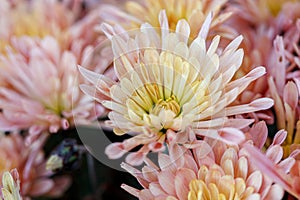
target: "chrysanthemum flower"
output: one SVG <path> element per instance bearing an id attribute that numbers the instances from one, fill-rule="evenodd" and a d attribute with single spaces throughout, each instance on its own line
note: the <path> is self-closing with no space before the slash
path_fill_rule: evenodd
<path id="1" fill-rule="evenodd" d="M 95 118 L 100 113 L 95 113 L 95 106 L 92 100 L 80 93 L 78 85 L 79 81 L 77 74 L 77 65 L 76 58 L 71 52 L 62 50 L 57 41 L 51 37 L 46 37 L 42 39 L 26 37 L 21 37 L 12 41 L 12 49 L 7 49 L 7 56 L 1 56 L 0 66 L 1 70 L 0 80 L 3 80 L 0 89 L 0 107 L 2 110 L 0 114 L 0 126 L 1 130 L 9 131 L 18 130 L 29 130 L 30 136 L 35 136 L 45 130 L 54 133 L 61 129 L 66 129 L 74 125 L 75 121 L 78 123 L 85 123 Z"/>
<path id="2" fill-rule="evenodd" d="M 158 16 L 160 11 L 164 9 L 166 10 L 168 22 L 171 30 L 175 30 L 177 24 L 179 20 L 184 19 L 190 24 L 191 29 L 191 33 L 190 37 L 193 39 L 196 37 L 205 19 L 210 12 L 214 12 L 214 17 L 212 21 L 212 29 L 217 31 L 219 34 L 222 33 L 227 36 L 233 38 L 232 34 L 228 27 L 222 25 L 222 22 L 226 21 L 230 17 L 231 13 L 229 12 L 221 12 L 222 8 L 223 8 L 227 1 L 228 0 L 223 0 L 219 1 L 215 0 L 211 1 L 207 0 L 187 0 L 189 1 L 181 0 L 177 1 L 159 0 L 157 1 L 147 0 L 142 2 L 140 1 L 129 1 L 125 2 L 121 9 L 115 6 L 109 5 L 103 5 L 101 15 L 103 18 L 103 20 L 111 23 L 116 24 L 120 23 L 129 30 L 131 29 L 138 28 L 144 23 L 146 22 L 150 24 L 154 27 L 160 27 Z"/>
<path id="3" fill-rule="evenodd" d="M 100 61 L 96 62 L 93 53 L 94 48 L 104 39 L 104 36 L 93 30 L 95 26 L 101 23 L 101 19 L 99 15 L 99 8 L 103 3 L 87 1 L 64 1 L 62 2 L 54 0 L 36 1 L 21 0 L 15 1 L 4 0 L 0 2 L 1 11 L 0 16 L 0 53 L 5 54 L 7 46 L 10 46 L 13 38 L 18 38 L 24 36 L 43 38 L 47 36 L 51 36 L 55 38 L 63 49 L 72 51 L 76 56 L 78 64 L 84 65 L 90 68 L 99 67 L 98 71 L 102 73 L 100 63 Z M 84 13 L 79 10 L 82 5 L 88 6 L 89 11 L 88 13 Z M 105 57 L 100 60 L 104 62 Z"/>
<path id="4" fill-rule="evenodd" d="M 95 86 L 82 85 L 83 91 L 97 100 L 110 110 L 108 125 L 114 128 L 114 132 L 119 135 L 131 132 L 133 137 L 121 143 L 116 143 L 108 147 L 106 153 L 112 158 L 117 158 L 138 145 L 143 145 L 139 152 L 131 154 L 126 160 L 132 164 L 137 157 L 140 158 L 151 150 L 156 151 L 162 150 L 167 137 L 173 138 L 173 135 L 184 130 L 189 127 L 193 129 L 196 135 L 205 136 L 220 139 L 228 137 L 226 141 L 242 139 L 243 135 L 231 137 L 224 133 L 219 134 L 217 130 L 225 126 L 229 126 L 241 128 L 247 126 L 253 120 L 241 119 L 228 119 L 229 116 L 256 111 L 268 108 L 274 103 L 268 98 L 258 99 L 246 105 L 229 106 L 236 97 L 254 80 L 263 75 L 265 71 L 263 67 L 258 67 L 242 78 L 230 81 L 234 74 L 241 64 L 243 56 L 243 49 L 237 49 L 243 37 L 238 37 L 228 45 L 226 49 L 217 53 L 220 36 L 215 37 L 208 49 L 206 48 L 205 37 L 208 31 L 211 18 L 208 17 L 197 38 L 190 43 L 188 41 L 190 30 L 188 23 L 183 19 L 178 22 L 175 33 L 169 31 L 168 20 L 164 10 L 160 14 L 161 37 L 151 25 L 143 24 L 134 39 L 126 35 L 115 35 L 113 28 L 108 25 L 103 25 L 104 31 L 111 40 L 115 58 L 114 67 L 119 81 L 115 82 L 106 77 L 80 68 L 82 74 Z"/>
<path id="5" fill-rule="evenodd" d="M 195 141 L 191 147 L 192 149 L 188 150 L 176 145 L 169 145 L 169 155 L 163 154 L 159 154 L 158 159 L 158 166 L 148 159 L 145 160 L 147 165 L 140 171 L 126 164 L 122 165 L 126 170 L 135 176 L 144 189 L 138 190 L 127 185 L 121 187 L 140 199 L 181 199 L 179 200 L 213 199 L 281 199 L 284 193 L 283 189 L 271 179 L 264 175 L 264 171 L 259 170 L 252 164 L 251 157 L 246 156 L 247 151 L 243 147 L 233 146 L 229 146 L 220 142 L 216 142 Z M 294 161 L 293 157 L 281 162 L 282 150 L 276 140 L 271 148 L 266 152 L 267 158 L 272 160 L 278 167 L 289 171 Z M 261 145 L 266 141 L 266 137 L 261 139 L 256 145 Z M 266 136 L 267 132 L 256 132 L 257 135 Z M 250 131 L 258 130 L 258 127 Z M 262 124 L 257 126 L 261 128 Z M 252 141 L 247 142 L 252 143 Z"/>
<path id="6" fill-rule="evenodd" d="M 29 197 L 46 196 L 59 197 L 67 188 L 70 184 L 70 179 L 66 176 L 59 176 L 55 178 L 50 178 L 53 173 L 45 169 L 46 162 L 45 162 L 42 150 L 44 144 L 45 138 L 45 134 L 40 138 L 29 146 L 26 146 L 23 138 L 18 134 L 11 133 L 7 136 L 3 135 L 0 136 L 0 177 L 2 177 L 3 173 L 12 169 L 16 169 L 19 173 L 20 177 L 20 193 L 22 197 Z"/>
<path id="7" fill-rule="evenodd" d="M 1 116 L 0 129 L 9 131 L 19 129 L 30 129 L 31 136 L 35 136 L 43 130 L 48 130 L 51 132 L 56 132 L 60 129 L 66 129 L 74 124 L 74 120 L 78 123 L 84 123 L 96 119 L 96 115 L 94 112 L 94 107 L 99 108 L 97 115 L 102 114 L 104 109 L 98 105 L 93 105 L 94 101 L 78 93 L 78 84 L 76 66 L 80 64 L 101 73 L 112 75 L 111 70 L 107 70 L 102 63 L 105 63 L 105 57 L 98 58 L 95 54 L 94 49 L 97 45 L 104 37 L 98 37 L 93 28 L 96 24 L 100 23 L 100 17 L 96 11 L 101 3 L 98 3 L 90 12 L 79 19 L 76 12 L 67 7 L 64 3 L 54 0 L 46 0 L 45 2 L 21 0 L 12 2 L 4 0 L 0 2 L 2 12 L 0 14 L 0 45 L 1 59 L 0 63 L 1 69 L 0 82 L 1 90 L 0 100 Z M 79 0 L 73 3 L 78 4 Z"/>
<path id="8" fill-rule="evenodd" d="M 47 0 L 42 2 L 40 1 L 17 1 L 14 3 L 12 3 L 8 0 L 4 0 L 0 3 L 2 8 L 0 24 L 1 29 L 0 33 L 0 42 L 1 46 L 0 52 L 3 53 L 5 52 L 5 46 L 9 45 L 12 36 L 19 37 L 24 36 L 39 37 L 43 38 L 47 35 L 51 35 L 56 37 L 60 42 L 65 42 L 66 40 L 64 32 L 73 22 L 75 17 L 69 10 L 57 1 Z"/>
<path id="9" fill-rule="evenodd" d="M 52 36 L 60 43 L 61 47 L 67 50 L 71 50 L 76 56 L 80 64 L 86 63 L 87 55 L 85 54 L 90 54 L 93 49 L 101 40 L 100 34 L 93 30 L 95 26 L 101 23 L 101 21 L 98 10 L 101 5 L 101 3 L 86 1 L 84 5 L 88 6 L 89 12 L 87 13 L 81 13 L 79 9 L 83 2 L 79 1 L 64 1 L 62 2 L 54 0 L 36 1 L 21 0 L 15 1 L 4 0 L 0 2 L 1 11 L 0 16 L 1 16 L 0 23 L 1 30 L 0 31 L 0 53 L 5 54 L 5 48 L 10 45 L 12 38 L 26 36 L 43 38 L 46 36 Z M 93 4 L 93 9 L 91 9 L 91 4 Z"/>

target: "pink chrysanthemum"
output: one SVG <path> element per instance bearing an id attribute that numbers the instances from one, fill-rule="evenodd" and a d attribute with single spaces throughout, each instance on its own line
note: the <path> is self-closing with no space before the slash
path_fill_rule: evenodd
<path id="1" fill-rule="evenodd" d="M 3 135 L 0 136 L 0 178 L 4 172 L 15 168 L 18 170 L 20 177 L 20 194 L 24 197 L 50 196 L 55 197 L 59 197 L 67 188 L 70 184 L 70 180 L 69 177 L 64 176 L 53 178 L 49 177 L 54 174 L 50 171 L 46 171 L 45 165 L 46 165 L 43 154 L 42 150 L 44 142 L 45 137 L 41 138 L 33 143 L 31 146 L 25 146 L 25 142 L 23 138 L 18 134 L 11 133 L 11 134 L 7 136 Z"/>
<path id="2" fill-rule="evenodd" d="M 163 10 L 160 14 L 161 37 L 150 24 L 142 24 L 140 31 L 135 34 L 135 38 L 131 38 L 127 35 L 117 35 L 112 27 L 104 24 L 103 29 L 111 40 L 115 58 L 114 67 L 119 81 L 115 82 L 106 77 L 80 68 L 82 74 L 95 86 L 82 85 L 83 91 L 103 104 L 106 108 L 110 109 L 108 125 L 114 128 L 114 132 L 119 136 L 130 132 L 133 137 L 121 143 L 116 143 L 109 146 L 106 151 L 110 158 L 117 158 L 138 145 L 143 145 L 139 152 L 130 154 L 126 161 L 132 163 L 150 151 L 161 151 L 164 147 L 164 143 L 169 137 L 184 130 L 189 127 L 193 129 L 196 135 L 222 139 L 230 136 L 217 132 L 220 128 L 230 126 L 241 128 L 251 123 L 252 119 L 229 119 L 229 116 L 256 111 L 268 108 L 273 104 L 273 100 L 266 98 L 258 99 L 246 105 L 229 106 L 237 96 L 254 80 L 263 75 L 265 71 L 263 67 L 256 68 L 246 75 L 234 81 L 230 81 L 241 64 L 243 56 L 243 49 L 237 49 L 243 37 L 238 37 L 222 51 L 218 50 L 219 36 L 215 37 L 210 46 L 206 48 L 205 40 L 211 20 L 211 16 L 207 18 L 197 38 L 189 43 L 190 28 L 186 20 L 180 20 L 176 27 L 176 32 L 170 32 L 166 14 Z M 244 135 L 238 135 L 234 141 L 242 139 Z"/>
<path id="3" fill-rule="evenodd" d="M 281 9 L 275 21 L 277 28 L 275 28 L 276 32 L 281 32 L 282 36 L 278 36 L 274 39 L 273 46 L 270 53 L 264 57 L 268 58 L 268 62 L 266 65 L 269 75 L 267 81 L 269 90 L 267 94 L 274 99 L 274 108 L 277 128 L 287 130 L 288 134 L 286 141 L 284 142 L 285 156 L 288 156 L 294 149 L 299 148 L 300 140 L 299 115 L 299 96 L 300 76 L 299 69 L 300 65 L 299 58 L 300 52 L 298 43 L 300 39 L 299 35 L 300 29 L 299 13 L 297 11 L 300 7 L 300 2 L 291 3 L 293 2 L 288 2 L 283 4 Z M 266 50 L 261 48 L 260 52 L 264 52 Z"/>
<path id="4" fill-rule="evenodd" d="M 8 0 L 3 0 L 0 4 L 2 9 L 1 16 L 1 21 L 0 25 L 1 29 L 0 34 L 0 44 L 2 44 L 0 47 L 0 52 L 3 53 L 5 52 L 5 46 L 9 45 L 12 36 L 19 37 L 26 35 L 26 36 L 37 37 L 43 37 L 47 35 L 51 35 L 56 37 L 61 42 L 66 42 L 66 37 L 63 33 L 73 22 L 75 17 L 70 11 L 57 1 L 47 0 L 42 2 L 40 1 L 17 1 L 12 3 Z"/>
<path id="5" fill-rule="evenodd" d="M 201 141 L 196 141 L 191 145 L 188 146 L 192 149 L 187 149 L 173 144 L 169 146 L 169 155 L 163 154 L 159 154 L 158 159 L 158 166 L 148 159 L 145 160 L 146 164 L 140 171 L 126 164 L 122 165 L 126 170 L 135 176 L 144 189 L 138 190 L 127 185 L 121 187 L 140 199 L 167 199 L 178 200 L 215 199 L 273 199 L 281 199 L 284 193 L 283 189 L 271 179 L 264 175 L 265 172 L 258 169 L 252 164 L 251 157 L 256 155 L 247 156 L 247 152 L 243 147 L 233 146 L 229 146 L 221 142 Z M 289 171 L 294 162 L 294 158 L 289 158 L 281 162 L 282 154 L 282 150 L 275 140 L 273 144 L 266 152 L 266 157 L 280 168 Z M 267 131 L 265 125 L 260 124 L 249 131 L 255 133 L 260 138 L 256 141 L 259 148 L 266 141 Z M 249 140 L 247 145 L 253 147 L 252 142 Z M 279 132 L 278 137 L 282 134 L 284 132 Z"/>
<path id="6" fill-rule="evenodd" d="M 99 15 L 99 10 L 102 4 L 86 0 L 85 5 L 89 7 L 89 12 L 84 14 L 79 11 L 82 1 L 68 1 L 60 2 L 55 0 L 35 1 L 22 0 L 13 2 L 6 0 L 0 1 L 0 53 L 5 54 L 7 46 L 11 45 L 12 39 L 24 36 L 43 38 L 47 36 L 52 36 L 57 40 L 61 47 L 61 49 L 72 51 L 76 57 L 77 63 L 93 69 L 97 68 L 101 73 L 105 70 L 101 65 L 105 58 L 96 61 L 94 49 L 104 38 L 103 34 L 97 33 L 94 29 L 95 26 L 101 23 L 101 19 Z M 93 3 L 93 10 L 91 7 Z"/>
<path id="7" fill-rule="evenodd" d="M 45 130 L 54 133 L 61 129 L 66 129 L 78 123 L 86 123 L 96 117 L 101 111 L 95 109 L 93 101 L 81 93 L 78 88 L 79 80 L 77 76 L 77 65 L 76 58 L 71 52 L 62 50 L 56 40 L 50 36 L 43 39 L 35 39 L 28 37 L 24 37 L 12 40 L 12 49 L 7 49 L 7 56 L 1 56 L 0 64 L 1 72 L 0 79 L 2 80 L 0 90 L 0 107 L 2 110 L 0 114 L 0 126 L 1 130 L 9 131 L 18 130 L 28 130 L 32 137 Z"/>
<path id="8" fill-rule="evenodd" d="M 293 60 L 292 52 L 288 53 L 282 54 L 284 48 L 278 39 L 274 40 L 277 34 L 282 34 L 287 38 L 286 43 L 290 52 L 294 47 L 296 42 L 291 41 L 295 41 L 299 34 L 295 32 L 297 29 L 296 20 L 299 15 L 297 11 L 300 5 L 300 2 L 282 1 L 263 1 L 259 0 L 251 1 L 242 1 L 238 0 L 228 5 L 228 9 L 235 14 L 228 20 L 229 25 L 235 29 L 245 37 L 245 39 L 241 45 L 245 51 L 245 58 L 241 68 L 236 72 L 236 77 L 240 77 L 243 76 L 258 65 L 262 65 L 266 67 L 268 75 L 272 76 L 276 75 L 275 85 L 265 84 L 269 78 L 268 76 L 264 76 L 255 81 L 242 93 L 238 99 L 238 103 L 248 103 L 254 98 L 265 96 L 270 96 L 269 90 L 271 90 L 271 96 L 275 101 L 274 92 L 274 88 L 278 86 L 280 99 L 283 97 L 283 88 L 285 85 L 291 78 L 287 78 L 292 75 L 287 75 L 288 71 L 294 71 L 295 63 L 294 61 L 291 62 L 291 67 L 286 66 L 286 59 Z M 252 114 L 252 118 L 265 120 L 270 124 L 274 124 L 275 118 L 280 125 L 278 129 L 287 128 L 281 124 L 283 124 L 285 120 L 283 118 L 285 114 L 277 112 L 278 108 L 275 108 L 276 112 L 274 114 L 269 110 Z M 276 107 L 281 106 L 277 103 Z"/>

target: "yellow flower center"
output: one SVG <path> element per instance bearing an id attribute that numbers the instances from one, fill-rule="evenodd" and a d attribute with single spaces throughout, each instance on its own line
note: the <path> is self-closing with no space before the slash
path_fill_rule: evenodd
<path id="1" fill-rule="evenodd" d="M 199 171 L 200 179 L 194 179 L 189 183 L 189 187 L 188 200 L 240 200 L 247 199 L 251 195 L 257 195 L 259 194 L 254 194 L 255 192 L 252 186 L 247 187 L 244 179 L 240 178 L 235 178 L 230 175 L 224 175 L 222 176 L 219 170 L 213 168 L 209 170 L 203 165 Z"/>
<path id="2" fill-rule="evenodd" d="M 128 117 L 133 120 L 138 116 L 143 119 L 143 123 L 144 123 L 153 130 L 157 132 L 165 133 L 167 129 L 171 129 L 175 131 L 180 130 L 182 124 L 181 121 L 182 117 L 180 115 L 181 111 L 181 107 L 175 95 L 172 94 L 168 97 L 166 97 L 162 94 L 159 93 L 162 92 L 162 87 L 155 84 L 148 84 L 140 89 L 136 90 L 134 95 L 132 96 L 132 100 L 127 100 L 127 105 L 129 109 Z M 145 95 L 146 91 L 153 91 Z"/>
<path id="3" fill-rule="evenodd" d="M 266 0 L 266 1 L 268 8 L 272 14 L 273 16 L 277 16 L 277 15 L 281 10 L 283 5 L 287 2 L 295 2 L 299 0 Z"/>
<path id="4" fill-rule="evenodd" d="M 188 20 L 190 15 L 192 14 L 194 9 L 201 9 L 202 7 L 202 2 L 198 0 L 190 1 L 187 5 L 186 0 L 155 0 L 157 1 L 150 0 L 146 0 L 145 4 L 145 8 L 138 3 L 133 1 L 127 3 L 126 5 L 127 11 L 140 19 L 143 19 L 151 24 L 155 27 L 159 27 L 159 23 L 158 16 L 160 10 L 165 9 L 167 14 L 169 25 L 171 30 L 175 30 L 177 22 L 181 19 L 185 19 Z"/>
<path id="5" fill-rule="evenodd" d="M 153 108 L 150 109 L 149 113 L 155 115 L 159 115 L 159 114 L 163 108 L 165 110 L 169 110 L 171 111 L 178 116 L 180 112 L 181 109 L 179 105 L 175 96 L 173 94 L 171 97 L 166 100 L 161 99 L 155 104 Z"/>
<path id="6" fill-rule="evenodd" d="M 119 103 L 113 104 L 105 102 L 104 106 L 123 114 L 124 118 L 136 126 L 134 127 L 128 126 L 124 123 L 116 123 L 118 129 L 114 129 L 118 134 L 122 134 L 129 130 L 135 132 L 141 132 L 159 134 L 166 133 L 168 129 L 176 132 L 183 130 L 188 126 L 192 124 L 196 114 L 201 112 L 209 106 L 210 100 L 210 94 L 208 91 L 208 84 L 209 75 L 205 78 L 201 77 L 201 72 L 191 64 L 185 58 L 168 51 L 159 52 L 153 48 L 145 50 L 143 58 L 146 61 L 140 63 L 133 69 L 124 55 L 119 58 L 125 65 L 127 72 L 120 79 L 120 86 L 113 86 L 110 90 L 111 96 Z M 119 107 L 118 104 L 126 104 L 122 107 Z"/>

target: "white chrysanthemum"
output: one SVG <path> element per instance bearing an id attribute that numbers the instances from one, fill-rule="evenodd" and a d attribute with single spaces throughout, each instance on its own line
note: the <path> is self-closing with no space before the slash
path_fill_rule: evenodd
<path id="1" fill-rule="evenodd" d="M 151 150 L 158 151 L 163 148 L 163 142 L 167 139 L 172 139 L 187 128 L 192 128 L 195 134 L 233 142 L 237 142 L 243 139 L 243 135 L 238 135 L 230 131 L 220 131 L 222 127 L 234 127 L 239 128 L 247 126 L 253 120 L 245 119 L 229 119 L 228 116 L 251 112 L 268 108 L 273 104 L 272 100 L 267 98 L 256 100 L 247 105 L 229 106 L 244 89 L 254 80 L 263 75 L 266 70 L 262 67 L 258 67 L 245 76 L 235 81 L 230 81 L 241 64 L 243 57 L 243 49 L 237 49 L 242 39 L 241 35 L 233 41 L 222 51 L 218 49 L 220 37 L 216 36 L 207 49 L 205 39 L 208 32 L 212 16 L 207 18 L 197 38 L 189 42 L 190 27 L 185 20 L 181 20 L 177 23 L 176 32 L 170 32 L 166 14 L 163 10 L 159 16 L 161 27 L 161 35 L 149 24 L 143 24 L 133 39 L 126 34 L 116 35 L 117 30 L 106 24 L 102 26 L 103 30 L 111 40 L 115 58 L 114 67 L 119 81 L 115 82 L 102 75 L 99 75 L 81 68 L 82 74 L 95 86 L 82 85 L 83 91 L 92 96 L 110 110 L 108 125 L 114 128 L 116 134 L 121 135 L 132 131 L 135 136 L 121 143 L 115 143 L 108 147 L 106 151 L 111 158 L 117 158 L 138 145 L 144 145 L 138 152 L 130 155 L 127 161 L 132 163 L 136 161 L 140 162 L 142 157 Z"/>

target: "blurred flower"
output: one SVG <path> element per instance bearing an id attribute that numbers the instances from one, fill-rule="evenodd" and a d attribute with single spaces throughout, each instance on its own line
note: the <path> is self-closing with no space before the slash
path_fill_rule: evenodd
<path id="1" fill-rule="evenodd" d="M 64 42 L 66 39 L 63 31 L 70 26 L 74 19 L 73 18 L 72 13 L 61 4 L 58 1 L 48 0 L 42 2 L 40 1 L 16 1 L 13 5 L 9 0 L 5 0 L 0 2 L 3 10 L 0 15 L 1 15 L 1 24 L 0 39 L 2 46 L 0 50 L 1 54 L 5 52 L 5 46 L 9 45 L 12 36 L 19 37 L 23 36 L 40 37 L 44 37 L 47 35 L 51 35 L 57 38 L 59 42 Z"/>
<path id="2" fill-rule="evenodd" d="M 20 184 L 19 177 L 18 173 L 16 169 L 15 169 L 10 172 L 4 172 L 2 176 L 2 196 L 4 200 L 21 200 L 22 198 L 20 195 Z M 1 200 L 1 196 L 0 198 Z"/>
<path id="3" fill-rule="evenodd" d="M 122 188 L 140 199 L 187 199 L 191 200 L 198 199 L 281 199 L 285 193 L 279 184 L 274 184 L 273 180 L 264 175 L 265 171 L 260 170 L 253 165 L 251 157 L 255 157 L 256 155 L 247 156 L 247 152 L 243 147 L 233 146 L 229 146 L 224 143 L 209 140 L 207 141 L 196 141 L 186 149 L 178 145 L 169 145 L 169 154 L 159 154 L 158 159 L 158 166 L 148 159 L 145 160 L 146 164 L 140 171 L 123 162 L 122 167 L 135 176 L 144 189 L 140 190 L 136 189 L 124 184 Z M 276 140 L 272 146 L 267 151 L 265 156 L 280 168 L 289 171 L 294 162 L 294 158 L 289 158 L 281 162 L 282 150 Z M 267 131 L 257 132 L 266 125 L 260 124 L 253 128 L 251 131 L 256 133 L 262 140 L 256 142 L 265 143 Z M 253 148 L 252 141 L 249 140 L 247 145 Z M 281 135 L 282 131 L 277 134 Z"/>
<path id="4" fill-rule="evenodd" d="M 42 150 L 44 143 L 45 139 L 45 135 L 44 135 L 29 146 L 26 146 L 23 138 L 18 134 L 12 133 L 7 136 L 3 135 L 0 136 L 0 174 L 2 178 L 4 172 L 16 168 L 20 175 L 20 183 L 21 181 L 20 193 L 22 197 L 35 197 L 40 196 L 59 197 L 67 189 L 70 184 L 70 179 L 66 176 L 59 176 L 52 178 L 50 178 L 53 173 L 45 170 L 45 162 Z M 14 179 L 16 177 L 13 175 Z"/>
<path id="5" fill-rule="evenodd" d="M 154 27 L 160 27 L 158 16 L 160 11 L 165 9 L 166 11 L 168 22 L 171 30 L 175 31 L 177 23 L 182 19 L 186 19 L 191 28 L 191 33 L 190 37 L 193 39 L 197 37 L 199 31 L 209 13 L 213 12 L 214 16 L 212 20 L 212 30 L 223 36 L 234 37 L 228 27 L 222 25 L 223 22 L 229 18 L 231 14 L 230 12 L 222 12 L 222 10 L 227 1 L 228 0 L 215 0 L 211 1 L 207 0 L 191 0 L 187 1 L 183 0 L 175 1 L 161 0 L 155 1 L 147 0 L 145 1 L 127 1 L 119 9 L 117 6 L 109 5 L 104 5 L 101 10 L 101 15 L 104 21 L 114 24 L 122 24 L 128 30 L 138 28 L 145 22 L 150 23 Z"/>
<path id="6" fill-rule="evenodd" d="M 0 15 L 0 53 L 5 55 L 7 47 L 11 46 L 11 42 L 17 38 L 25 36 L 35 38 L 37 37 L 42 39 L 47 36 L 54 37 L 60 45 L 61 49 L 71 51 L 76 57 L 77 63 L 93 69 L 100 68 L 98 71 L 100 72 L 104 71 L 103 66 L 97 66 L 106 61 L 104 59 L 95 61 L 98 57 L 93 55 L 94 48 L 104 40 L 104 36 L 94 31 L 94 27 L 100 23 L 101 19 L 99 15 L 99 8 L 101 7 L 102 3 L 91 0 L 82 1 L 80 0 L 62 1 L 54 0 L 36 1 L 20 0 L 12 2 L 8 0 L 0 1 L 1 12 Z M 85 13 L 81 11 L 81 6 L 84 5 L 88 7 L 89 12 Z"/>
<path id="7" fill-rule="evenodd" d="M 71 52 L 62 50 L 55 39 L 47 36 L 43 39 L 35 39 L 28 37 L 15 38 L 12 42 L 12 49 L 7 49 L 7 56 L 1 56 L 0 61 L 1 72 L 0 79 L 4 80 L 4 85 L 0 89 L 0 107 L 2 111 L 0 114 L 0 126 L 1 130 L 9 131 L 18 130 L 25 130 L 29 129 L 32 139 L 45 130 L 54 133 L 61 129 L 65 129 L 75 125 L 75 122 L 79 124 L 86 123 L 98 116 L 98 111 L 102 113 L 101 109 L 97 111 L 93 102 L 90 98 L 80 93 L 78 86 L 79 80 L 77 76 L 76 58 Z"/>
<path id="8" fill-rule="evenodd" d="M 217 139 L 223 139 L 229 142 L 242 140 L 243 135 L 234 135 L 238 132 L 231 132 L 233 137 L 229 137 L 228 132 L 222 134 L 217 131 L 223 127 L 232 127 L 243 128 L 250 124 L 253 120 L 241 119 L 231 119 L 227 117 L 269 108 L 273 103 L 271 99 L 266 98 L 258 99 L 246 105 L 229 106 L 237 96 L 254 80 L 263 75 L 265 71 L 263 67 L 256 68 L 246 75 L 232 82 L 230 80 L 242 62 L 243 54 L 242 49 L 237 49 L 243 37 L 237 38 L 229 44 L 225 50 L 217 53 L 218 44 L 220 37 L 216 35 L 207 51 L 205 40 L 208 31 L 211 18 L 207 18 L 197 38 L 189 46 L 188 41 L 190 30 L 188 23 L 183 19 L 178 22 L 175 33 L 169 32 L 168 19 L 163 10 L 160 14 L 161 36 L 148 24 L 143 24 L 139 33 L 135 34 L 135 40 L 127 36 L 114 34 L 113 28 L 108 25 L 103 25 L 104 32 L 111 38 L 115 58 L 114 66 L 119 82 L 115 82 L 106 77 L 81 68 L 81 74 L 95 86 L 82 85 L 82 90 L 87 94 L 92 96 L 110 110 L 108 125 L 114 128 L 114 132 L 119 135 L 131 132 L 133 137 L 121 143 L 116 143 L 109 146 L 106 151 L 110 158 L 119 158 L 126 152 L 139 145 L 143 145 L 139 152 L 130 154 L 127 158 L 128 163 L 140 162 L 142 157 L 150 151 L 160 151 L 164 149 L 164 141 L 191 126 L 196 135 L 211 137 Z"/>
<path id="9" fill-rule="evenodd" d="M 286 4 L 290 2 L 296 2 L 299 0 L 233 0 L 229 5 L 229 11 L 235 12 L 239 15 L 234 17 L 240 18 L 244 20 L 249 24 L 251 24 L 255 26 L 259 26 L 266 23 L 271 23 L 272 21 L 279 13 L 285 5 Z"/>

